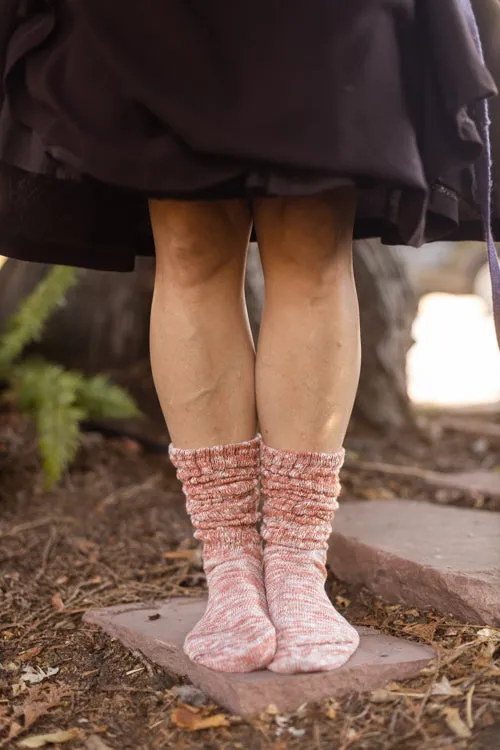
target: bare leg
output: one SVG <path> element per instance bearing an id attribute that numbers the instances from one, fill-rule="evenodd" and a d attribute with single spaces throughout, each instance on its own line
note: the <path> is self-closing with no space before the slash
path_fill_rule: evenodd
<path id="1" fill-rule="evenodd" d="M 244 302 L 243 283 L 251 220 L 247 203 L 238 201 L 210 203 L 166 201 L 151 201 L 150 210 L 156 247 L 157 265 L 151 323 L 151 359 L 156 388 L 173 442 L 179 448 L 195 448 L 225 444 L 252 439 L 256 433 L 254 370 L 255 356 Z"/>
<path id="2" fill-rule="evenodd" d="M 151 357 L 156 386 L 173 442 L 170 454 L 182 482 L 196 538 L 202 541 L 209 596 L 204 616 L 187 637 L 183 648 L 191 660 L 215 670 L 244 672 L 265 667 L 275 654 L 276 632 L 269 619 L 263 582 L 261 544 L 256 525 L 259 496 L 259 441 L 256 437 L 256 420 L 254 376 L 255 359 L 243 295 L 244 270 L 251 222 L 248 206 L 243 202 L 191 203 L 152 200 L 150 208 L 157 254 L 157 269 L 151 323 Z"/>
<path id="3" fill-rule="evenodd" d="M 257 359 L 256 380 L 258 412 L 262 434 L 266 443 L 277 448 L 301 451 L 336 452 L 342 446 L 352 409 L 359 379 L 360 357 L 359 313 L 352 266 L 352 235 L 355 201 L 353 190 L 343 189 L 320 197 L 262 200 L 255 205 L 255 220 L 265 277 L 266 297 Z"/>
<path id="4" fill-rule="evenodd" d="M 266 299 L 257 360 L 257 405 L 264 442 L 262 453 L 262 482 L 265 496 L 263 534 L 266 543 L 264 557 L 266 591 L 270 617 L 276 629 L 277 649 L 269 670 L 287 673 L 328 670 L 339 667 L 349 659 L 359 644 L 359 635 L 332 606 L 324 589 L 327 542 L 340 488 L 338 475 L 343 459 L 342 445 L 353 405 L 359 375 L 360 359 L 359 317 L 352 265 L 352 233 L 355 203 L 354 191 L 343 189 L 319 197 L 260 201 L 255 207 L 255 218 L 265 273 Z"/>

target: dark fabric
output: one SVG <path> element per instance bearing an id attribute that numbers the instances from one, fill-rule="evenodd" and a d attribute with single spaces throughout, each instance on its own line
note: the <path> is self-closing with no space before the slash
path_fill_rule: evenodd
<path id="1" fill-rule="evenodd" d="M 358 187 L 355 237 L 380 236 L 385 243 L 418 244 L 441 237 L 479 239 L 481 232 L 472 166 L 483 149 L 475 121 L 476 102 L 494 92 L 494 85 L 479 56 L 457 0 L 250 0 L 21 0 L 3 0 L 0 9 L 0 219 L 0 253 L 26 259 L 126 270 L 133 267 L 135 256 L 154 252 L 147 211 L 147 196 L 195 199 L 310 194 L 348 183 Z"/>
<path id="2" fill-rule="evenodd" d="M 472 0 L 472 4 L 480 34 L 486 63 L 498 89 L 500 89 L 500 0 Z M 491 133 L 493 180 L 494 189 L 493 200 L 496 215 L 500 217 L 500 96 L 496 95 L 489 103 L 491 122 Z"/>

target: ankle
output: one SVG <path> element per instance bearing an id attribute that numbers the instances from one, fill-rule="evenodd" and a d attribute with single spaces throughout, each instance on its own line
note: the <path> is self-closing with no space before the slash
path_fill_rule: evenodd
<path id="1" fill-rule="evenodd" d="M 193 524 L 195 538 L 203 542 L 203 553 L 206 560 L 213 558 L 222 559 L 239 551 L 246 550 L 255 555 L 260 554 L 260 539 L 255 526 L 260 519 L 258 508 L 260 496 L 259 486 L 260 464 L 260 437 L 250 441 L 228 445 L 189 450 L 170 447 L 170 456 L 183 487 L 187 510 Z"/>
<path id="2" fill-rule="evenodd" d="M 335 511 L 338 507 L 337 499 L 340 492 L 339 472 L 344 459 L 344 450 L 331 454 L 310 452 L 304 453 L 274 449 L 262 443 L 261 454 L 262 487 L 265 498 L 263 517 L 262 535 L 266 543 L 299 550 L 317 550 L 324 554 L 327 548 Z"/>
<path id="3" fill-rule="evenodd" d="M 204 534 L 203 550 L 203 556 L 205 571 L 209 565 L 210 567 L 229 560 L 237 560 L 243 556 L 249 556 L 254 558 L 259 561 L 262 559 L 262 542 L 259 534 L 255 526 L 251 527 L 247 526 L 242 528 L 226 528 L 214 530 Z"/>

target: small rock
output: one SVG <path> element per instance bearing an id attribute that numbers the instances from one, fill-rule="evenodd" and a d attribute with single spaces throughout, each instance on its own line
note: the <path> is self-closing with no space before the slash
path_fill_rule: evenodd
<path id="1" fill-rule="evenodd" d="M 305 735 L 305 729 L 299 729 L 292 727 L 288 727 L 288 731 L 292 736 L 297 738 L 302 737 Z"/>
<path id="2" fill-rule="evenodd" d="M 478 438 L 472 442 L 471 448 L 474 453 L 478 455 L 483 455 L 490 449 L 490 444 L 488 440 L 484 438 Z"/>
<path id="3" fill-rule="evenodd" d="M 208 702 L 207 696 L 199 689 L 191 685 L 182 685 L 173 687 L 173 690 L 177 696 L 182 702 L 196 707 L 204 705 Z"/>

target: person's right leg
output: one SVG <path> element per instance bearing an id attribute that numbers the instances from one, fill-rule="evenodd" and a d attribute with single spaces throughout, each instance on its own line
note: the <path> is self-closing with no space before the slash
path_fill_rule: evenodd
<path id="1" fill-rule="evenodd" d="M 150 212 L 156 250 L 156 272 L 151 322 L 151 359 L 156 388 L 172 441 L 177 448 L 199 448 L 250 440 L 256 435 L 255 379 L 255 355 L 246 312 L 244 297 L 244 277 L 251 222 L 250 211 L 245 201 L 211 202 L 150 201 Z"/>
<path id="2" fill-rule="evenodd" d="M 251 222 L 248 206 L 242 201 L 207 203 L 151 200 L 150 209 L 156 249 L 157 268 L 151 322 L 151 358 L 156 387 L 172 439 L 170 455 L 181 479 L 196 538 L 202 541 L 209 596 L 206 613 L 184 642 L 187 655 L 194 661 L 220 671 L 249 671 L 267 666 L 275 651 L 275 631 L 269 619 L 263 583 L 260 539 L 256 527 L 259 492 L 259 441 L 256 437 L 256 419 L 254 378 L 255 358 L 244 302 L 244 272 Z"/>

